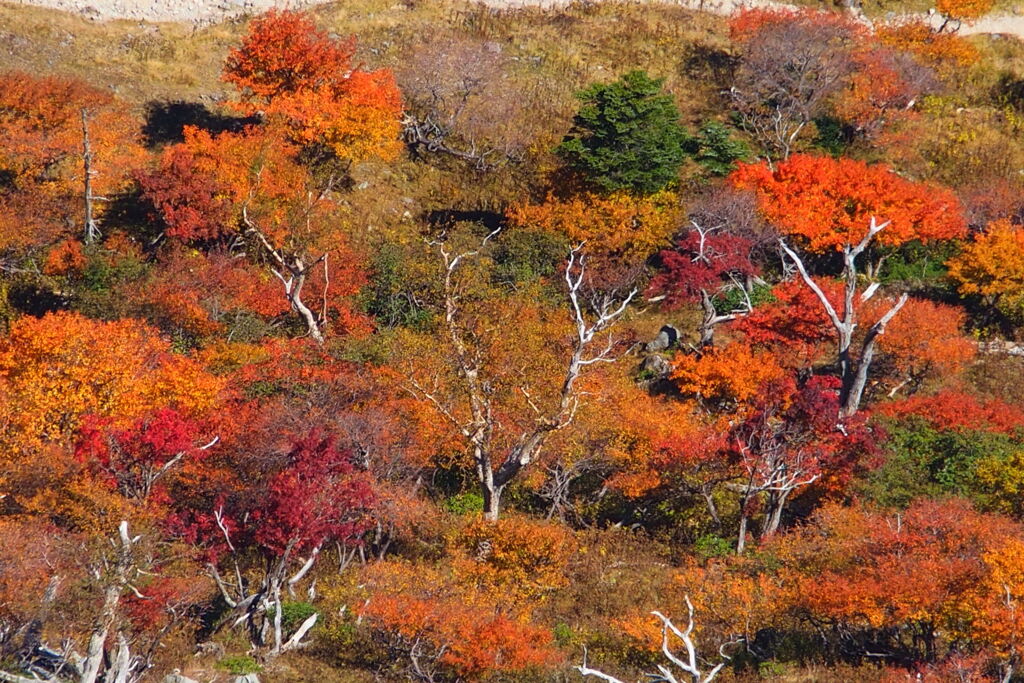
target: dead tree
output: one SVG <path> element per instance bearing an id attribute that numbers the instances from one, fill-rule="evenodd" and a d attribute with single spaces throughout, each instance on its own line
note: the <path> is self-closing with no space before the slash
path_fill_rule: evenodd
<path id="1" fill-rule="evenodd" d="M 81 122 L 83 151 L 82 155 L 83 161 L 83 191 L 84 213 L 84 240 L 86 244 L 93 244 L 101 235 L 95 216 L 94 205 L 95 200 L 105 200 L 105 198 L 93 195 L 92 180 L 96 173 L 93 167 L 93 154 L 88 126 L 89 114 L 87 109 L 83 108 L 80 110 Z"/>
<path id="2" fill-rule="evenodd" d="M 872 216 L 868 232 L 856 246 L 845 245 L 843 251 L 843 268 L 842 277 L 844 284 L 843 310 L 841 316 L 819 286 L 809 274 L 800 256 L 781 239 L 780 245 L 785 254 L 794 262 L 802 279 L 819 300 L 837 334 L 837 346 L 841 383 L 839 419 L 844 419 L 856 414 L 860 405 L 879 336 L 883 334 L 887 325 L 906 303 L 908 296 L 905 292 L 869 329 L 860 345 L 859 353 L 856 357 L 853 352 L 854 333 L 858 324 L 855 308 L 858 276 L 856 260 L 868 247 L 876 235 L 889 225 L 888 221 L 879 224 Z M 873 282 L 859 297 L 862 302 L 871 298 L 877 292 L 878 284 Z"/>
<path id="3" fill-rule="evenodd" d="M 709 669 L 701 670 L 705 665 L 701 662 L 693 635 L 695 626 L 693 606 L 688 596 L 684 597 L 688 612 L 688 626 L 682 631 L 667 617 L 657 611 L 651 613 L 662 622 L 662 652 L 669 664 L 657 664 L 658 674 L 646 674 L 647 678 L 656 683 L 711 683 L 732 658 L 725 654 L 725 649 L 730 645 L 736 644 L 741 641 L 732 641 L 719 647 L 720 661 Z M 587 666 L 585 652 L 583 664 L 575 668 L 585 677 L 592 676 L 608 683 L 625 683 L 619 679 Z M 676 637 L 682 644 L 685 651 L 681 656 L 674 653 L 670 647 L 670 634 Z"/>
<path id="4" fill-rule="evenodd" d="M 843 22 L 821 20 L 804 15 L 787 20 L 768 22 L 743 42 L 734 84 L 726 93 L 739 115 L 743 125 L 765 149 L 769 160 L 784 160 L 789 157 L 799 136 L 814 119 L 825 111 L 829 98 L 846 84 L 855 67 L 851 55 L 858 38 L 854 27 Z"/>

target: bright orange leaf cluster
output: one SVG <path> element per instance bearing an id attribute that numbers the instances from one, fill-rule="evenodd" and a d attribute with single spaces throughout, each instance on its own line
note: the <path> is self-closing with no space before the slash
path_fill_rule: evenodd
<path id="1" fill-rule="evenodd" d="M 800 155 L 795 155 L 771 168 L 764 164 L 742 164 L 730 178 L 736 186 L 756 190 L 760 209 L 767 219 L 789 235 L 801 238 L 810 251 L 823 252 L 842 249 L 846 245 L 855 245 L 866 235 L 872 218 L 890 224 L 874 239 L 882 246 L 897 246 L 915 240 L 925 242 L 957 238 L 965 235 L 966 227 L 959 201 L 951 190 L 924 183 L 912 182 L 899 176 L 883 164 L 869 164 L 851 159 Z"/>
<path id="2" fill-rule="evenodd" d="M 399 138 L 402 103 L 393 75 L 387 70 L 367 71 L 352 63 L 356 40 L 338 41 L 316 27 L 311 18 L 301 12 L 273 10 L 255 20 L 239 46 L 231 51 L 225 66 L 224 79 L 240 89 L 242 109 L 251 112 L 260 111 L 271 118 L 280 117 L 289 128 L 295 141 L 301 144 L 317 143 L 325 145 L 340 159 L 359 161 L 377 157 L 393 159 L 401 149 Z"/>

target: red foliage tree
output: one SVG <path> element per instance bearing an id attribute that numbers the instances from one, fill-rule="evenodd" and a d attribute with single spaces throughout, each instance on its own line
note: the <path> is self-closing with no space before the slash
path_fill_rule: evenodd
<path id="1" fill-rule="evenodd" d="M 740 520 L 737 550 L 742 553 L 745 545 L 749 519 L 759 506 L 764 510 L 759 536 L 763 541 L 778 530 L 786 504 L 793 493 L 816 482 L 828 489 L 841 490 L 855 471 L 870 464 L 876 441 L 862 417 L 848 420 L 840 427 L 835 420 L 839 410 L 839 382 L 835 378 L 818 376 L 800 385 L 790 378 L 765 385 L 760 393 L 761 399 L 747 418 L 731 430 L 732 442 L 729 454 L 739 468 Z"/>
<path id="2" fill-rule="evenodd" d="M 75 447 L 75 456 L 107 479 L 127 498 L 145 501 L 155 494 L 163 502 L 167 502 L 165 492 L 156 488 L 157 483 L 184 460 L 201 456 L 205 449 L 216 444 L 216 439 L 208 440 L 204 447 L 199 447 L 198 440 L 202 430 L 197 421 L 184 416 L 172 408 L 162 408 L 125 429 L 111 429 L 111 420 L 92 416 L 86 419 L 80 429 Z"/>
<path id="3" fill-rule="evenodd" d="M 898 419 L 913 417 L 924 421 L 939 430 L 955 429 L 972 430 L 980 429 L 1011 434 L 1024 428 L 1024 410 L 993 398 L 987 399 L 957 389 L 945 389 L 934 394 L 920 394 L 903 399 L 879 404 L 875 410 L 877 415 Z"/>
<path id="4" fill-rule="evenodd" d="M 270 646 L 275 654 L 284 647 L 281 617 L 281 591 L 301 581 L 313 567 L 325 543 L 355 544 L 371 523 L 370 513 L 376 498 L 368 476 L 355 470 L 348 452 L 337 447 L 335 438 L 314 432 L 294 442 L 285 456 L 266 455 L 242 474 L 254 477 L 214 481 L 223 489 L 195 499 L 201 507 L 181 510 L 169 523 L 184 539 L 205 548 L 210 570 L 227 604 L 247 622 L 251 640 L 255 646 Z M 240 571 L 241 557 L 247 551 L 256 551 L 264 557 L 262 576 L 252 587 L 223 580 L 218 566 L 231 562 L 234 576 Z M 269 609 L 273 609 L 273 621 L 268 618 Z"/>

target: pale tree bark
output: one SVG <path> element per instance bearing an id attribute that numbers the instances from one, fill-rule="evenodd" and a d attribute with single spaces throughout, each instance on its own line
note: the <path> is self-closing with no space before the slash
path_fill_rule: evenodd
<path id="1" fill-rule="evenodd" d="M 89 114 L 87 108 L 80 109 L 82 137 L 83 182 L 84 224 L 84 243 L 93 244 L 101 235 L 95 216 L 94 207 L 94 201 L 106 199 L 93 194 L 92 180 L 96 173 L 93 167 L 93 154 L 88 126 Z"/>
<path id="2" fill-rule="evenodd" d="M 781 239 L 780 246 L 795 264 L 802 279 L 817 297 L 837 334 L 837 349 L 842 383 L 840 397 L 840 420 L 853 416 L 859 409 L 879 335 L 883 334 L 887 325 L 906 303 L 908 296 L 905 292 L 867 332 L 860 346 L 859 357 L 854 357 L 852 347 L 857 321 L 855 306 L 857 283 L 857 269 L 856 260 L 870 244 L 876 235 L 889 225 L 888 221 L 879 224 L 872 216 L 868 232 L 856 246 L 846 245 L 843 251 L 844 266 L 843 270 L 844 290 L 843 310 L 841 316 L 819 286 L 808 273 L 800 256 Z M 872 297 L 878 288 L 874 283 L 861 294 L 860 300 L 865 301 Z"/>
<path id="3" fill-rule="evenodd" d="M 750 313 L 753 309 L 751 293 L 754 282 L 754 277 L 739 277 L 742 273 L 734 272 L 722 273 L 729 279 L 714 290 L 700 288 L 698 293 L 702 315 L 699 330 L 700 348 L 713 347 L 715 330 L 718 325 L 736 320 Z M 694 263 L 702 263 L 710 268 L 714 267 L 713 260 L 723 255 L 713 251 L 708 238 L 726 229 L 728 225 L 725 221 L 716 221 L 711 225 L 706 225 L 705 222 L 691 219 L 690 223 L 699 240 L 694 254 L 690 260 Z M 737 307 L 727 313 L 719 313 L 715 306 L 714 300 L 717 295 L 729 291 L 739 291 L 742 298 Z"/>
<path id="4" fill-rule="evenodd" d="M 667 617 L 657 611 L 651 613 L 662 622 L 662 653 L 668 661 L 669 665 L 657 664 L 658 674 L 648 674 L 648 678 L 665 683 L 711 683 L 732 658 L 725 654 L 725 649 L 731 645 L 738 644 L 741 640 L 732 641 L 719 647 L 720 661 L 709 669 L 703 670 L 693 633 L 695 626 L 693 606 L 688 596 L 684 596 L 688 611 L 688 622 L 686 628 L 681 630 Z M 609 683 L 625 683 L 619 679 L 587 665 L 585 651 L 583 664 L 575 668 L 585 677 L 591 676 Z M 670 647 L 670 633 L 681 642 L 684 652 L 679 654 L 674 653 Z"/>
<path id="5" fill-rule="evenodd" d="M 243 218 L 247 234 L 253 236 L 264 251 L 277 265 L 270 270 L 283 286 L 285 295 L 290 307 L 303 320 L 309 334 L 319 346 L 325 342 L 323 331 L 326 324 L 326 304 L 319 313 L 313 311 L 303 300 L 303 290 L 308 276 L 318 265 L 323 264 L 325 279 L 325 285 L 321 297 L 326 302 L 328 294 L 329 276 L 327 257 L 326 252 L 310 263 L 306 263 L 302 256 L 274 246 L 249 215 L 247 207 L 243 207 Z"/>
<path id="6" fill-rule="evenodd" d="M 96 575 L 105 581 L 103 604 L 90 637 L 85 657 L 82 663 L 79 683 L 96 683 L 105 658 L 105 647 L 109 634 L 117 619 L 117 609 L 125 590 L 139 594 L 133 584 L 139 572 L 134 555 L 134 548 L 140 537 L 130 538 L 127 521 L 122 521 L 118 528 L 118 538 L 115 543 L 116 553 L 106 564 L 105 572 L 97 568 Z M 128 645 L 122 634 L 118 633 L 118 646 L 114 658 L 103 679 L 107 683 L 123 683 L 127 681 L 132 665 Z"/>
<path id="7" fill-rule="evenodd" d="M 301 639 L 317 619 L 307 619 L 285 643 L 282 619 L 282 590 L 287 590 L 290 595 L 294 593 L 294 588 L 310 571 L 319 557 L 321 546 L 314 547 L 306 558 L 298 558 L 299 568 L 289 575 L 289 564 L 293 558 L 296 539 L 291 540 L 280 557 L 268 561 L 262 579 L 252 587 L 243 580 L 237 550 L 232 541 L 228 527 L 225 523 L 222 510 L 216 510 L 213 516 L 225 540 L 233 565 L 233 577 L 227 580 L 213 563 L 207 565 L 208 570 L 226 604 L 231 608 L 233 615 L 231 626 L 236 627 L 245 623 L 252 646 L 262 648 L 269 646 L 268 654 L 274 656 L 284 651 L 302 646 Z M 275 610 L 273 619 L 267 617 L 271 609 Z"/>
<path id="8" fill-rule="evenodd" d="M 534 413 L 533 427 L 520 434 L 515 445 L 505 453 L 496 453 L 493 438 L 498 422 L 494 414 L 491 388 L 484 376 L 483 354 L 460 322 L 460 295 L 454 279 L 461 265 L 478 255 L 481 249 L 500 232 L 500 228 L 487 235 L 476 249 L 454 255 L 442 241 L 438 246 L 445 267 L 443 283 L 445 332 L 465 394 L 468 419 L 458 419 L 456 407 L 441 399 L 436 393 L 410 377 L 411 391 L 428 402 L 446 419 L 453 424 L 468 442 L 484 502 L 484 518 L 495 522 L 500 516 L 502 494 L 519 473 L 538 457 L 547 438 L 554 432 L 572 424 L 579 406 L 579 394 L 575 383 L 588 366 L 614 362 L 614 341 L 610 335 L 603 349 L 591 352 L 596 337 L 609 330 L 623 315 L 639 291 L 634 288 L 623 297 L 605 295 L 590 303 L 589 312 L 582 295 L 586 266 L 582 243 L 570 250 L 564 275 L 574 328 L 571 350 L 554 405 L 543 408 L 535 403 L 526 387 L 520 389 Z"/>
<path id="9" fill-rule="evenodd" d="M 764 503 L 765 509 L 759 535 L 762 539 L 770 536 L 778 530 L 787 499 L 794 491 L 814 483 L 821 475 L 811 472 L 799 455 L 793 459 L 786 457 L 785 446 L 780 444 L 767 454 L 754 452 L 749 446 L 741 449 L 744 466 L 747 471 L 746 481 L 732 487 L 740 493 L 740 514 L 736 554 L 742 554 L 745 550 L 750 524 L 750 510 L 757 497 L 766 496 Z"/>

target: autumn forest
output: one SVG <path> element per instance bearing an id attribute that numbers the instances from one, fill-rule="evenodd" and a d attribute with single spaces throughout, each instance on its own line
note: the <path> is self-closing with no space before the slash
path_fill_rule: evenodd
<path id="1" fill-rule="evenodd" d="M 663 681 L 976 682 L 1024 681 L 1024 41 L 963 30 L 993 7 L 985 0 L 939 0 L 931 15 L 901 20 L 834 7 L 743 9 L 724 16 L 673 5 L 609 2 L 498 9 L 439 0 L 356 0 L 192 25 L 92 22 L 42 8 L 0 6 L 0 623 L 0 681 L 65 683 Z"/>

